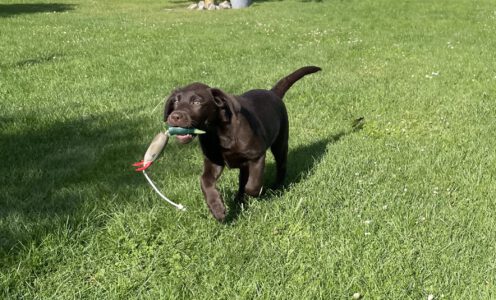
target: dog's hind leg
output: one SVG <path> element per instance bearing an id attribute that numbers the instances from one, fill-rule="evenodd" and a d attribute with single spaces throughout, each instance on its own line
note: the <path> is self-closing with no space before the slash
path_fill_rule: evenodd
<path id="1" fill-rule="evenodd" d="M 271 147 L 271 152 L 273 153 L 276 164 L 276 180 L 274 186 L 275 189 L 281 188 L 283 185 L 287 170 L 288 146 L 288 128 L 287 124 L 282 127 L 278 137 Z"/>

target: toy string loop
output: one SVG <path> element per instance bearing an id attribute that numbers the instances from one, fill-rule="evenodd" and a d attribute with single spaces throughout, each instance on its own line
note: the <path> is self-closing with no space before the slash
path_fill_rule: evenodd
<path id="1" fill-rule="evenodd" d="M 149 183 L 158 195 L 167 202 L 175 207 L 180 210 L 185 211 L 186 209 L 182 204 L 178 204 L 174 202 L 169 199 L 158 190 L 158 189 L 150 178 L 145 171 L 146 170 L 142 170 L 142 172 L 145 177 Z"/>

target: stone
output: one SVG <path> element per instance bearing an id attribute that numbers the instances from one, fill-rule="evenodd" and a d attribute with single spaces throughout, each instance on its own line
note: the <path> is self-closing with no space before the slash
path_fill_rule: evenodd
<path id="1" fill-rule="evenodd" d="M 187 8 L 187 9 L 192 10 L 196 9 L 198 8 L 198 4 L 197 3 L 194 3 L 190 4 Z"/>
<path id="2" fill-rule="evenodd" d="M 231 5 L 229 1 L 225 1 L 223 2 L 218 5 L 220 9 L 230 9 L 231 7 Z"/>
<path id="3" fill-rule="evenodd" d="M 190 4 L 187 8 L 190 10 L 195 10 L 193 9 L 200 10 L 211 10 L 228 9 L 232 8 L 231 4 L 229 0 L 224 1 L 218 5 L 215 4 L 215 0 L 203 0 L 196 3 Z"/>

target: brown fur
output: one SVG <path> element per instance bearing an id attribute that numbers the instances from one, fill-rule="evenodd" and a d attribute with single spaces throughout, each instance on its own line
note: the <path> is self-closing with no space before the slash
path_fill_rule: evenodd
<path id="1" fill-rule="evenodd" d="M 239 96 L 230 95 L 219 89 L 213 88 L 201 83 L 194 83 L 177 90 L 170 95 L 166 103 L 164 113 L 164 119 L 170 126 L 193 127 L 207 131 L 207 133 L 199 136 L 201 148 L 204 155 L 204 169 L 201 178 L 201 186 L 207 205 L 215 218 L 220 221 L 224 220 L 226 211 L 220 194 L 216 187 L 216 182 L 220 176 L 224 167 L 240 168 L 238 197 L 241 201 L 246 193 L 251 196 L 260 196 L 262 189 L 266 151 L 270 148 L 275 158 L 277 172 L 276 185 L 282 185 L 285 177 L 286 171 L 288 147 L 288 118 L 286 109 L 282 99 L 288 89 L 298 80 L 304 76 L 321 70 L 317 67 L 310 66 L 301 68 L 280 80 L 271 90 L 251 90 Z M 192 140 L 192 136 L 179 136 L 179 141 L 186 144 Z"/>

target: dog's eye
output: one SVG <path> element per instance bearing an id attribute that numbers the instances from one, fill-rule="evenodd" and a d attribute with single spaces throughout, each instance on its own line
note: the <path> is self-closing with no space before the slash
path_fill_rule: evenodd
<path id="1" fill-rule="evenodd" d="M 194 98 L 192 101 L 193 104 L 196 105 L 200 105 L 201 103 L 201 99 L 199 98 Z"/>

